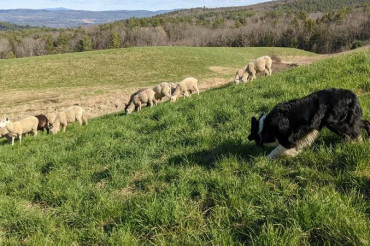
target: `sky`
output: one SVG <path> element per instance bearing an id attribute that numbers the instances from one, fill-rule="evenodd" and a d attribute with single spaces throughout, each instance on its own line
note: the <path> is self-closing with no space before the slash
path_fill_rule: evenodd
<path id="1" fill-rule="evenodd" d="M 243 6 L 244 6 L 266 1 L 268 0 L 175 0 L 177 1 L 171 0 L 0 0 L 0 9 L 15 9 L 20 8 L 35 9 L 54 8 L 61 7 L 79 10 L 92 10 L 94 11 L 111 10 L 168 10 L 185 8 L 204 7 L 202 6 L 211 7 Z"/>

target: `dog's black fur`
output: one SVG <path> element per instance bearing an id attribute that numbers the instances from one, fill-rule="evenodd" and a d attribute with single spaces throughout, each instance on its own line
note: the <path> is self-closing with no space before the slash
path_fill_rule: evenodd
<path id="1" fill-rule="evenodd" d="M 262 130 L 259 135 L 259 120 L 254 117 L 251 120 L 251 134 L 247 137 L 250 141 L 254 140 L 257 145 L 261 145 L 273 142 L 277 139 L 282 146 L 288 149 L 296 147 L 296 142 L 314 130 L 320 131 L 325 126 L 333 132 L 341 136 L 347 137 L 351 139 L 355 139 L 361 136 L 361 127 L 367 131 L 368 137 L 370 134 L 370 122 L 362 119 L 362 110 L 356 95 L 352 91 L 343 89 L 336 89 L 334 88 L 315 92 L 305 97 L 278 104 L 266 116 L 264 121 Z"/>

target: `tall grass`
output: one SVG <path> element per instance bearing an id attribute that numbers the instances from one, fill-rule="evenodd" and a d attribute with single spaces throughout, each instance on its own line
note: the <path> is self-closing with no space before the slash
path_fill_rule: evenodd
<path id="1" fill-rule="evenodd" d="M 172 104 L 164 103 L 155 108 L 145 108 L 140 112 L 126 116 L 122 113 L 105 116 L 91 121 L 89 125 L 81 128 L 75 124 L 68 126 L 68 132 L 52 136 L 26 137 L 23 143 L 11 147 L 4 142 L 0 149 L 0 244 L 15 245 L 140 245 L 145 244 L 172 245 L 368 245 L 370 236 L 369 210 L 370 164 L 369 158 L 370 142 L 349 143 L 325 129 L 314 145 L 297 157 L 270 161 L 265 156 L 271 149 L 257 147 L 247 140 L 250 127 L 250 117 L 268 111 L 278 102 L 303 96 L 320 89 L 334 87 L 353 89 L 358 94 L 364 113 L 364 118 L 370 119 L 369 77 L 370 73 L 370 51 L 365 51 L 352 55 L 342 56 L 256 80 L 248 84 L 232 85 L 212 90 Z"/>

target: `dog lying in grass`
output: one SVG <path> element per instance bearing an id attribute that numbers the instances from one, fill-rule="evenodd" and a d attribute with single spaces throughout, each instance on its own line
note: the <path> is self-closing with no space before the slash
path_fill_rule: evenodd
<path id="1" fill-rule="evenodd" d="M 343 89 L 334 89 L 336 88 L 318 91 L 305 97 L 278 104 L 266 115 L 261 115 L 258 120 L 254 117 L 251 118 L 251 132 L 247 139 L 254 142 L 259 146 L 266 146 L 278 143 L 278 146 L 267 156 L 272 159 L 283 156 L 296 156 L 305 148 L 311 146 L 318 136 L 321 129 L 325 126 L 333 132 L 348 139 L 362 141 L 361 132 L 361 128 L 365 129 L 370 136 L 370 123 L 366 120 L 362 120 L 362 110 L 356 95 L 352 91 Z"/>

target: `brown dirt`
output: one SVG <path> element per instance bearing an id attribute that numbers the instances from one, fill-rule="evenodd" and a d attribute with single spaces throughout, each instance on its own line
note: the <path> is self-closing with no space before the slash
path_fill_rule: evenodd
<path id="1" fill-rule="evenodd" d="M 0 97 L 0 116 L 6 116 L 14 121 L 30 115 L 45 114 L 52 112 L 58 111 L 73 105 L 79 105 L 86 110 L 90 118 L 100 116 L 111 113 L 122 111 L 131 94 L 139 88 L 134 88 L 124 89 L 119 86 L 103 86 L 99 87 L 79 88 L 59 88 L 40 91 L 34 90 L 14 90 L 7 92 L 7 97 Z M 216 66 L 209 67 L 209 69 L 215 73 L 215 77 L 207 78 L 201 80 L 199 86 L 201 91 L 222 86 L 233 82 L 233 79 L 236 68 Z M 292 56 L 282 57 L 281 62 L 273 62 L 273 73 L 275 73 L 296 67 L 310 64 L 316 61 L 329 57 L 331 55 L 318 55 L 314 56 Z M 231 76 L 226 79 L 224 78 L 229 75 Z"/>

